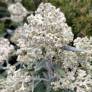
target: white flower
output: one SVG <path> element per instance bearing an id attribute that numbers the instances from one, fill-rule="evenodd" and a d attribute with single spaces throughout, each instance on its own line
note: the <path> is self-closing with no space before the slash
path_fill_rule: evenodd
<path id="1" fill-rule="evenodd" d="M 15 22 L 22 22 L 24 18 L 28 13 L 28 11 L 23 7 L 21 3 L 17 2 L 17 3 L 9 5 L 8 8 L 9 13 L 10 11 L 11 16 L 11 20 Z"/>
<path id="2" fill-rule="evenodd" d="M 78 77 L 77 78 L 81 79 L 87 75 L 86 72 L 86 71 L 80 69 L 76 72 L 78 72 Z"/>
<path id="3" fill-rule="evenodd" d="M 45 3 L 44 5 L 42 2 L 35 13 L 35 15 L 32 15 L 28 16 L 27 21 L 28 19 L 28 24 L 24 24 L 24 26 L 22 26 L 17 29 L 16 29 L 15 33 L 11 39 L 11 40 L 17 44 L 20 48 L 19 50 L 24 49 L 22 48 L 26 48 L 26 53 L 26 55 L 24 56 L 21 56 L 21 54 L 19 54 L 18 59 L 18 61 L 28 61 L 29 59 L 34 61 L 35 60 L 42 58 L 47 58 L 45 57 L 51 56 L 51 58 L 56 55 L 57 52 L 55 50 L 57 49 L 58 52 L 60 52 L 60 49 L 59 48 L 65 45 L 66 44 L 67 44 L 73 40 L 73 34 L 70 27 L 67 25 L 65 17 L 63 13 L 58 9 L 57 9 L 49 3 Z M 22 58 L 26 56 L 27 54 L 29 56 L 28 60 L 25 59 L 26 58 Z M 43 48 L 45 51 L 45 55 L 43 55 Z M 30 51 L 27 50 L 29 47 L 30 49 Z M 23 59 L 25 60 L 23 60 L 21 59 Z M 38 51 L 35 51 L 36 50 Z"/>
<path id="4" fill-rule="evenodd" d="M 85 50 L 84 53 L 87 53 L 83 55 L 87 55 L 85 57 L 86 59 L 84 60 L 88 60 L 92 61 L 92 37 L 88 38 L 87 37 L 81 38 L 78 37 L 78 38 L 74 40 L 74 46 L 75 44 L 76 48 L 79 48 Z M 80 53 L 83 54 L 83 53 L 84 52 Z"/>
<path id="5" fill-rule="evenodd" d="M 7 61 L 9 57 L 12 53 L 13 51 L 14 53 L 14 48 L 11 44 L 10 46 L 10 42 L 6 39 L 4 38 L 0 38 L 0 62 L 2 62 Z"/>
<path id="6" fill-rule="evenodd" d="M 11 72 L 10 74 L 9 73 L 6 79 L 2 85 L 4 85 L 4 88 L 3 89 L 0 89 L 0 92 L 13 92 L 14 91 L 14 92 L 21 92 L 22 91 L 22 92 L 26 92 L 27 90 L 30 90 L 31 91 L 31 85 L 28 85 L 28 82 L 31 80 L 31 76 L 27 75 L 27 72 L 24 72 L 20 69 L 16 71 L 14 70 L 12 73 L 10 70 L 9 71 Z M 30 89 L 29 88 L 30 88 Z M 28 91 L 29 92 L 29 91 Z"/>
<path id="7" fill-rule="evenodd" d="M 26 23 L 22 26 L 18 27 L 15 31 L 14 35 L 11 37 L 11 41 L 15 43 L 15 44 L 21 48 L 17 49 L 17 53 L 16 53 L 18 56 L 17 61 L 24 62 L 26 63 L 31 61 L 32 62 L 42 59 L 47 59 L 49 56 L 53 63 L 58 64 L 58 63 L 62 66 L 60 66 L 63 70 L 65 73 L 66 74 L 62 77 L 58 73 L 54 72 L 57 77 L 59 75 L 59 80 L 53 81 L 51 82 L 52 88 L 56 90 L 59 89 L 69 89 L 74 90 L 76 87 L 76 92 L 92 92 L 92 77 L 91 79 L 92 73 L 92 64 L 91 66 L 92 58 L 92 38 L 91 36 L 89 40 L 87 37 L 81 38 L 79 37 L 74 40 L 74 45 L 77 50 L 81 50 L 80 52 L 64 51 L 66 50 L 62 49 L 63 46 L 67 46 L 69 43 L 73 41 L 73 34 L 70 27 L 67 25 L 65 16 L 64 15 L 60 10 L 61 9 L 56 9 L 54 6 L 49 3 L 41 3 L 37 10 L 35 11 L 35 15 L 31 14 L 31 15 L 27 17 L 28 23 L 27 25 Z M 52 59 L 55 58 L 55 60 Z M 74 49 L 73 47 L 72 49 Z M 62 73 L 62 70 L 61 71 Z"/>

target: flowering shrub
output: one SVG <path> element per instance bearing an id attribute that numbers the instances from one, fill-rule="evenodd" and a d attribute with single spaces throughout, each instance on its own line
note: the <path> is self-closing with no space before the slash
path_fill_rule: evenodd
<path id="1" fill-rule="evenodd" d="M 3 54 L 7 57 L 11 57 L 11 55 L 7 55 L 14 49 L 14 53 L 12 53 L 12 56 L 16 55 L 17 61 L 12 66 L 10 62 L 9 64 L 9 59 L 4 57 L 4 59 L 8 61 L 7 62 L 6 68 L 4 72 L 6 72 L 6 75 L 5 80 L 1 79 L 0 86 L 0 92 L 42 92 L 52 92 L 52 90 L 58 92 L 56 91 L 65 92 L 76 92 L 92 92 L 92 55 L 91 51 L 92 45 L 92 40 L 91 36 L 90 39 L 86 37 L 82 38 L 77 38 L 73 41 L 74 36 L 70 27 L 67 25 L 65 16 L 64 15 L 61 11 L 49 3 L 41 3 L 38 8 L 35 12 L 35 14 L 30 14 L 27 18 L 27 23 L 25 23 L 17 28 L 16 28 L 14 33 L 9 40 L 12 45 L 16 45 L 18 49 L 10 48 L 11 46 L 8 41 L 8 39 L 6 43 L 2 40 L 5 38 L 2 38 L 0 44 L 0 48 L 4 43 L 5 50 L 3 50 Z M 65 46 L 66 47 L 72 42 L 73 44 L 74 42 L 73 47 L 74 45 L 76 50 L 70 51 L 65 50 Z M 26 16 L 26 12 L 22 12 L 18 15 L 16 11 L 17 18 L 18 16 L 20 20 L 20 16 L 22 17 L 22 21 L 25 16 Z M 19 8 L 20 11 L 22 7 L 17 7 L 13 9 Z M 15 5 L 20 5 L 20 3 L 16 3 Z M 12 6 L 8 9 L 11 10 Z M 25 10 L 24 6 L 23 9 Z M 1 56 L 0 59 L 2 59 Z M 11 15 L 12 17 L 12 12 Z M 7 53 L 6 51 L 7 48 Z"/>
<path id="2" fill-rule="evenodd" d="M 72 41 L 73 37 L 73 35 L 71 31 L 71 28 L 69 27 L 68 26 L 65 22 L 66 21 L 63 13 L 58 9 L 57 9 L 53 6 L 50 5 L 52 4 L 48 4 L 48 3 L 44 5 L 43 2 L 39 7 L 35 13 L 35 16 L 33 15 L 28 16 L 27 21 L 28 19 L 28 24 L 24 24 L 24 26 L 20 27 L 17 29 L 16 29 L 15 33 L 11 39 L 11 41 L 15 42 L 15 43 L 21 48 L 17 50 L 18 54 L 19 54 L 18 59 L 18 61 L 25 61 L 26 63 L 26 59 L 28 61 L 34 61 L 39 59 L 44 58 L 50 57 L 51 58 L 55 56 L 55 54 L 59 53 L 61 51 L 60 48 L 61 47 L 67 44 Z M 26 54 L 23 54 L 23 52 L 26 52 Z M 55 51 L 57 48 L 57 52 Z M 45 49 L 45 53 L 44 51 Z"/>

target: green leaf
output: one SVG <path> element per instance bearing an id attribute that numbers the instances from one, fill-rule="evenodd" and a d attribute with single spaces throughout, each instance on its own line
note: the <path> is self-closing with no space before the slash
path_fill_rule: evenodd
<path id="1" fill-rule="evenodd" d="M 0 35 L 1 37 L 4 32 L 4 23 L 2 22 L 0 22 Z"/>
<path id="2" fill-rule="evenodd" d="M 62 68 L 58 66 L 55 66 L 55 70 L 58 75 L 62 77 L 63 77 L 67 74 L 65 74 L 65 70 Z"/>

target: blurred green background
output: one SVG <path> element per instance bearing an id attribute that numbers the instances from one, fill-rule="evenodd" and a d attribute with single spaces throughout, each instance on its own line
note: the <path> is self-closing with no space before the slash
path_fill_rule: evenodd
<path id="1" fill-rule="evenodd" d="M 51 3 L 57 7 L 59 7 L 60 8 L 62 12 L 64 12 L 65 15 L 67 20 L 68 25 L 72 27 L 72 30 L 75 35 L 75 39 L 78 35 L 79 36 L 83 37 L 87 35 L 87 36 L 91 36 L 92 34 L 92 0 L 22 0 L 22 4 L 29 10 L 31 11 L 35 11 L 39 5 L 42 1 L 46 1 Z M 1 36 L 5 28 L 9 27 L 12 23 L 11 21 L 5 22 L 7 21 L 0 21 L 0 34 Z M 0 7 L 5 7 L 6 9 L 7 5 L 1 2 L 0 3 Z"/>

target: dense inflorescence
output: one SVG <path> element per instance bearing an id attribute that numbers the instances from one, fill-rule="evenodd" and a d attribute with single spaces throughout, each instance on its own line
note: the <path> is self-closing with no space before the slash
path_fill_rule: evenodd
<path id="1" fill-rule="evenodd" d="M 44 4 L 42 3 L 39 7 L 35 13 L 35 15 L 32 15 L 28 16 L 28 24 L 24 24 L 24 26 L 20 27 L 17 29 L 16 29 L 15 33 L 11 39 L 14 42 L 21 48 L 17 51 L 19 55 L 18 57 L 18 61 L 26 61 L 24 62 L 31 60 L 29 61 L 34 61 L 38 59 L 49 57 L 51 57 L 51 58 L 55 56 L 55 54 L 60 53 L 58 52 L 63 51 L 59 48 L 61 48 L 66 44 L 67 44 L 73 40 L 73 35 L 71 31 L 71 28 L 66 24 L 66 20 L 63 13 L 58 9 L 57 9 L 53 6 L 50 5 L 52 4 Z M 23 55 L 23 51 L 27 53 Z M 57 52 L 55 51 L 57 48 Z M 44 51 L 45 49 L 45 53 Z"/>
<path id="2" fill-rule="evenodd" d="M 14 51 L 14 49 L 13 44 L 12 46 L 8 40 L 4 38 L 0 38 L 0 63 L 4 64 L 3 63 L 3 62 L 8 60 L 8 59 L 12 54 Z"/>
<path id="3" fill-rule="evenodd" d="M 10 17 L 12 21 L 17 22 L 22 22 L 24 18 L 28 13 L 28 11 L 24 8 L 22 4 L 18 2 L 17 2 L 13 4 L 10 4 L 8 7 L 8 11 L 10 12 L 11 16 Z"/>
<path id="4" fill-rule="evenodd" d="M 0 92 L 30 92 L 31 90 L 31 82 L 30 84 L 27 82 L 30 82 L 31 78 L 28 74 L 28 73 L 23 71 L 19 69 L 20 70 L 15 71 L 11 65 L 11 69 L 9 69 L 7 78 L 5 79 L 6 80 L 0 83 L 1 85 L 1 87 Z"/>
<path id="5" fill-rule="evenodd" d="M 92 42 L 92 38 L 86 38 L 88 37 L 81 38 L 77 38 L 73 41 L 74 36 L 70 27 L 67 25 L 65 16 L 64 15 L 61 11 L 53 6 L 49 3 L 41 3 L 37 10 L 36 9 L 35 14 L 30 14 L 27 18 L 27 23 L 25 23 L 17 28 L 16 29 L 14 33 L 10 39 L 10 42 L 14 44 L 18 47 L 15 51 L 14 55 L 16 55 L 18 64 L 22 67 L 16 70 L 14 66 L 10 65 L 8 65 L 8 69 L 6 70 L 7 74 L 7 78 L 0 83 L 2 85 L 0 91 L 1 92 L 34 92 L 34 90 L 40 82 L 43 82 L 46 87 L 47 92 L 50 92 L 51 89 L 56 90 L 54 91 L 65 89 L 69 89 L 75 92 L 92 92 Z M 5 54 L 4 60 L 9 60 L 5 57 L 10 57 L 8 54 L 14 49 L 9 47 L 12 47 L 6 39 L 5 40 L 1 38 L 0 47 L 1 51 L 3 46 L 6 48 L 3 51 L 4 56 Z M 81 49 L 81 51 L 77 51 L 75 52 L 71 51 L 67 51 L 62 47 L 66 46 L 72 42 L 74 47 L 78 49 Z M 22 12 L 16 17 L 20 18 L 21 15 L 23 20 L 25 13 Z M 15 10 L 18 8 L 22 8 L 17 6 Z M 20 2 L 15 5 L 20 5 Z M 13 17 L 13 18 L 17 19 L 14 17 Z"/>

